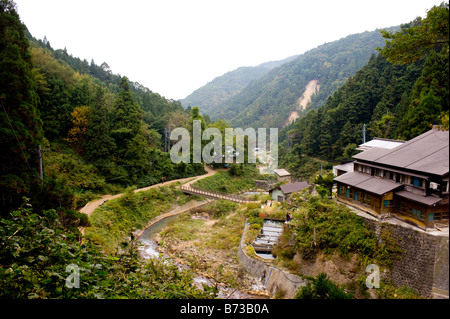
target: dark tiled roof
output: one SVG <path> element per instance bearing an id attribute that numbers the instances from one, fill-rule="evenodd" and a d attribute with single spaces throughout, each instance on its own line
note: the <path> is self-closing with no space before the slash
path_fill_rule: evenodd
<path id="1" fill-rule="evenodd" d="M 449 173 L 449 131 L 442 131 L 433 129 L 393 149 L 389 149 L 373 148 L 363 152 L 354 156 L 354 159 L 368 161 L 380 164 L 431 174 L 444 175 Z"/>
<path id="2" fill-rule="evenodd" d="M 281 184 L 280 188 L 284 194 L 289 194 L 298 191 L 300 191 L 310 186 L 307 182 L 295 182 L 297 183 L 293 183 L 282 185 Z"/>
<path id="3" fill-rule="evenodd" d="M 431 196 L 422 196 L 414 194 L 410 192 L 404 191 L 397 191 L 399 192 L 395 192 L 395 195 L 417 202 L 427 205 L 431 206 L 436 204 L 442 200 L 442 198 L 439 198 Z"/>
<path id="4" fill-rule="evenodd" d="M 334 180 L 342 183 L 348 185 L 358 188 L 363 189 L 367 191 L 378 195 L 382 195 L 386 193 L 394 190 L 398 188 L 402 187 L 402 185 L 389 180 L 371 176 L 370 175 L 356 172 L 350 172 L 334 178 Z"/>

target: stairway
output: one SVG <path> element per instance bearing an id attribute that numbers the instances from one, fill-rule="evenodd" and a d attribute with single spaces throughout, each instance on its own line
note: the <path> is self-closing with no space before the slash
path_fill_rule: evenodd
<path id="1" fill-rule="evenodd" d="M 253 240 L 252 246 L 256 253 L 271 253 L 273 248 L 282 232 L 282 222 L 270 220 L 265 220 L 262 228 L 260 233 L 254 241 Z"/>

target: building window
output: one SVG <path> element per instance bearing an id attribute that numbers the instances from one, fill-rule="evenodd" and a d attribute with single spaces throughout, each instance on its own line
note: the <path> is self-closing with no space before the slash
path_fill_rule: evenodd
<path id="1" fill-rule="evenodd" d="M 449 192 L 449 188 L 448 187 L 449 183 L 444 181 L 443 183 L 442 181 L 442 189 L 444 193 L 448 193 Z"/>
<path id="2" fill-rule="evenodd" d="M 369 205 L 371 204 L 371 199 L 370 195 L 366 194 L 364 194 L 363 197 L 363 203 Z"/>
<path id="3" fill-rule="evenodd" d="M 393 200 L 384 200 L 383 202 L 383 206 L 386 207 L 392 207 L 393 205 Z"/>
<path id="4" fill-rule="evenodd" d="M 440 212 L 437 212 L 433 213 L 429 213 L 428 216 L 428 221 L 439 221 L 441 218 L 441 214 Z"/>
<path id="5" fill-rule="evenodd" d="M 385 170 L 384 173 L 383 177 L 386 179 L 394 180 L 394 173 L 390 171 Z"/>
<path id="6" fill-rule="evenodd" d="M 410 183 L 415 186 L 418 187 L 423 187 L 423 179 L 417 177 L 414 177 L 410 178 Z"/>
<path id="7" fill-rule="evenodd" d="M 400 200 L 397 204 L 397 212 L 404 213 L 406 213 L 407 209 L 406 204 L 405 202 L 400 202 Z"/>
<path id="8" fill-rule="evenodd" d="M 357 201 L 358 201 L 358 193 L 356 190 L 354 193 L 354 200 Z"/>
<path id="9" fill-rule="evenodd" d="M 425 220 L 425 214 L 423 213 L 419 210 L 418 209 L 410 208 L 409 211 L 409 215 L 417 219 L 421 220 Z"/>

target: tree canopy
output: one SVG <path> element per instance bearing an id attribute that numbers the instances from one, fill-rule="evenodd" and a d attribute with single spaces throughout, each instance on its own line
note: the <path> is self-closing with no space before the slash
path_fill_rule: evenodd
<path id="1" fill-rule="evenodd" d="M 443 50 L 448 60 L 449 46 L 449 3 L 444 2 L 439 6 L 435 6 L 428 11 L 425 19 L 419 18 L 408 24 L 402 25 L 402 31 L 394 33 L 386 30 L 381 31 L 382 36 L 386 39 L 385 47 L 376 49 L 390 62 L 398 64 L 406 64 L 414 62 L 425 56 L 432 51 Z"/>
<path id="2" fill-rule="evenodd" d="M 0 146 L 1 150 L 0 159 L 0 210 L 10 209 L 18 205 L 23 195 L 31 193 L 34 188 L 39 186 L 39 158 L 37 153 L 38 147 L 43 141 L 42 123 L 38 107 L 39 98 L 36 90 L 37 86 L 34 76 L 28 41 L 25 36 L 26 27 L 22 24 L 16 11 L 14 2 L 6 0 L 0 0 L 0 137 Z"/>

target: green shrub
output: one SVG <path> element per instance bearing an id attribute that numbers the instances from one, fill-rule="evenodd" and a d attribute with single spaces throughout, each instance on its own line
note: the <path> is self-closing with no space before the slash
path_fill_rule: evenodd
<path id="1" fill-rule="evenodd" d="M 321 273 L 315 278 L 309 278 L 309 282 L 306 286 L 300 287 L 294 299 L 352 299 L 353 295 L 350 293 L 346 293 L 344 289 L 335 284 L 328 278 L 326 273 Z"/>
<path id="2" fill-rule="evenodd" d="M 231 194 L 237 194 L 251 189 L 255 187 L 254 181 L 260 175 L 254 166 L 255 165 L 248 165 L 242 165 L 242 168 L 239 166 L 239 174 L 234 174 L 237 172 L 230 171 L 219 171 L 214 175 L 200 180 L 193 184 L 194 186 L 199 188 L 205 190 L 218 193 Z"/>
<path id="3" fill-rule="evenodd" d="M 180 270 L 174 265 L 158 260 L 152 260 L 146 263 L 139 258 L 137 249 L 132 241 L 124 253 L 113 257 L 104 254 L 99 246 L 85 239 L 81 244 L 75 235 L 63 226 L 55 210 L 44 211 L 40 214 L 34 213 L 30 206 L 25 205 L 0 220 L 0 293 L 1 299 L 59 299 L 78 298 L 82 299 L 103 298 L 125 298 L 129 299 L 158 298 L 203 298 L 215 298 L 216 292 L 209 288 L 198 289 L 193 283 L 192 275 L 188 272 Z M 66 271 L 68 265 L 79 267 L 79 287 L 75 289 L 67 288 L 66 279 L 71 274 Z"/>
<path id="4" fill-rule="evenodd" d="M 132 232 L 138 229 L 142 229 L 151 219 L 163 213 L 170 211 L 171 207 L 178 204 L 182 197 L 189 197 L 188 195 L 184 195 L 180 190 L 170 186 L 155 188 L 145 191 L 136 193 L 132 189 L 128 189 L 122 196 L 114 200 L 110 200 L 103 205 L 96 209 L 90 217 L 91 227 L 85 228 L 85 236 L 91 240 L 95 240 L 100 237 L 95 234 L 99 233 L 102 234 L 102 243 L 105 244 L 104 248 L 107 252 L 111 253 L 115 251 L 119 243 Z"/>
<path id="5" fill-rule="evenodd" d="M 383 241 L 379 242 L 374 232 L 366 227 L 363 219 L 343 205 L 338 204 L 332 200 L 326 198 L 312 197 L 309 202 L 301 201 L 291 203 L 288 209 L 295 208 L 299 208 L 299 213 L 296 213 L 292 226 L 289 230 L 289 236 L 294 234 L 292 238 L 294 241 L 296 249 L 305 259 L 314 258 L 319 251 L 329 254 L 337 252 L 344 257 L 349 256 L 354 253 L 359 254 L 361 260 L 370 263 L 376 262 L 381 265 L 390 266 L 397 255 L 400 252 L 395 242 L 386 230 L 382 231 Z M 279 255 L 284 255 L 280 251 Z"/>
<path id="6" fill-rule="evenodd" d="M 222 200 L 218 200 L 217 202 L 216 200 L 213 210 L 213 217 L 217 218 L 218 217 L 224 216 L 226 214 L 235 210 L 238 205 L 239 204 L 230 201 Z"/>

